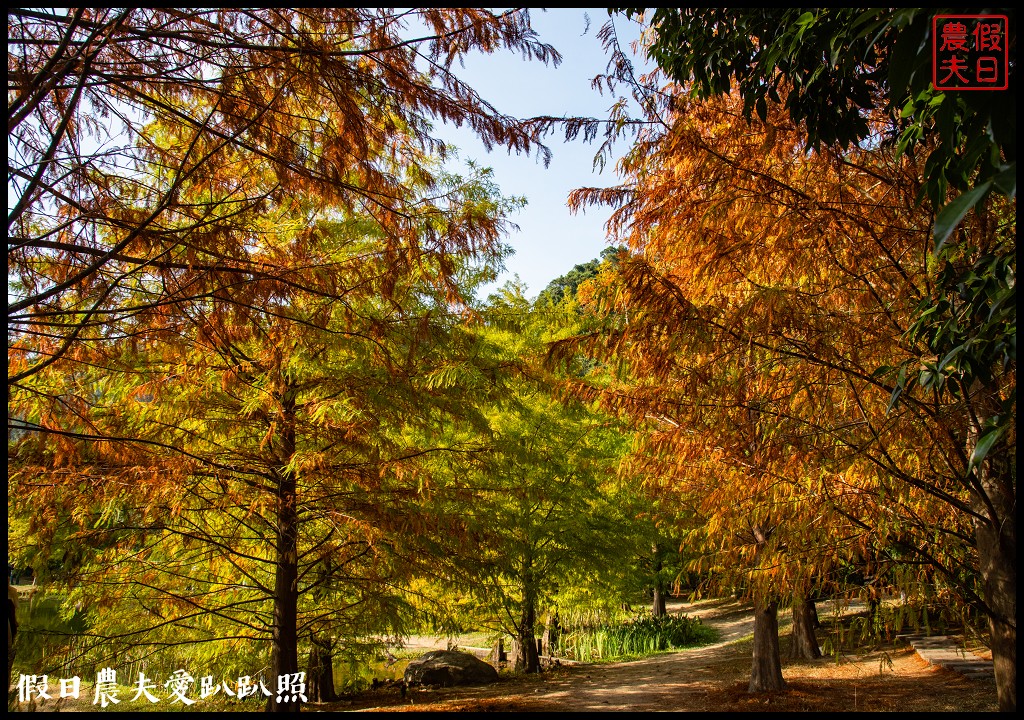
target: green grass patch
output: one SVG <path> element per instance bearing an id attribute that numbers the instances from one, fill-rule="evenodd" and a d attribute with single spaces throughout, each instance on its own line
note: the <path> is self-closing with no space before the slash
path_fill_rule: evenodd
<path id="1" fill-rule="evenodd" d="M 595 662 L 647 656 L 670 650 L 709 644 L 717 639 L 719 633 L 711 628 L 703 625 L 699 618 L 680 615 L 667 615 L 659 617 L 642 616 L 625 622 L 584 627 L 575 630 L 563 632 L 556 645 L 555 654 L 568 659 L 584 662 Z"/>

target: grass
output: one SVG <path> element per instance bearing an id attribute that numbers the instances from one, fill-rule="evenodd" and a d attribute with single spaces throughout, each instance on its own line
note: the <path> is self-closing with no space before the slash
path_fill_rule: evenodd
<path id="1" fill-rule="evenodd" d="M 642 657 L 671 650 L 708 644 L 715 641 L 718 636 L 717 632 L 701 623 L 700 618 L 675 615 L 659 616 L 642 616 L 623 622 L 586 626 L 561 634 L 554 653 L 567 659 L 583 662 L 599 662 Z"/>

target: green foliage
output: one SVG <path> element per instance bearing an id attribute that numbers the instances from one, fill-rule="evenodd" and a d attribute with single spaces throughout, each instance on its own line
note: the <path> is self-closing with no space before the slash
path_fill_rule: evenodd
<path id="1" fill-rule="evenodd" d="M 599 258 L 595 258 L 585 263 L 578 264 L 567 273 L 551 281 L 539 294 L 534 304 L 539 308 L 555 306 L 567 298 L 574 298 L 580 286 L 585 282 L 597 276 L 605 263 L 617 263 L 617 255 L 622 248 L 608 247 L 601 252 Z"/>
<path id="2" fill-rule="evenodd" d="M 36 592 L 27 600 L 19 603 L 17 613 L 19 623 L 18 634 L 15 641 L 16 655 L 16 668 L 53 673 L 70 671 L 77 671 L 76 654 L 76 636 L 88 628 L 84 613 L 72 607 L 69 612 L 61 594 Z"/>
<path id="3" fill-rule="evenodd" d="M 603 596 L 616 594 L 610 577 L 631 566 L 629 560 L 640 540 L 635 505 L 616 476 L 617 461 L 625 449 L 626 437 L 614 421 L 579 401 L 559 397 L 559 378 L 544 367 L 545 341 L 569 331 L 582 320 L 570 300 L 541 309 L 526 299 L 523 285 L 510 282 L 491 295 L 481 314 L 481 349 L 476 362 L 488 364 L 495 392 L 466 399 L 474 403 L 485 424 L 476 426 L 454 420 L 437 443 L 473 449 L 459 456 L 437 456 L 433 470 L 437 492 L 430 497 L 429 508 L 451 528 L 451 534 L 434 538 L 432 580 L 422 592 L 431 598 L 429 620 L 432 627 L 445 632 L 458 632 L 470 627 L 524 638 L 534 635 L 546 610 L 565 607 L 564 594 L 583 587 Z"/>
<path id="4" fill-rule="evenodd" d="M 581 662 L 607 661 L 629 657 L 640 657 L 670 650 L 709 644 L 717 640 L 718 632 L 702 624 L 699 617 L 691 617 L 683 615 L 666 615 L 658 617 L 647 615 L 642 615 L 629 621 L 566 629 L 560 637 L 555 651 L 557 655 Z"/>
<path id="5" fill-rule="evenodd" d="M 361 656 L 357 658 L 348 658 L 335 663 L 334 682 L 336 691 L 340 694 L 355 693 L 362 692 L 372 687 L 374 681 L 396 681 L 402 679 L 408 660 L 386 660 L 381 656 Z"/>
<path id="6" fill-rule="evenodd" d="M 768 102 L 783 103 L 795 122 L 804 124 L 810 149 L 833 144 L 845 149 L 859 143 L 872 134 L 866 118 L 869 111 L 879 107 L 904 121 L 899 143 L 906 152 L 927 139 L 935 139 L 928 162 L 926 193 L 937 207 L 945 203 L 947 187 L 963 192 L 972 184 L 998 177 L 992 188 L 1012 198 L 1015 190 L 1015 61 L 1010 62 L 1010 89 L 1004 92 L 936 92 L 931 86 L 931 54 L 930 33 L 933 15 L 951 11 L 940 9 L 819 8 L 810 11 L 800 8 L 656 8 L 649 20 L 658 34 L 648 53 L 670 77 L 692 90 L 700 99 L 726 94 L 735 88 L 744 99 L 744 113 L 749 120 L 755 111 L 764 121 Z M 1009 17 L 1009 47 L 1015 47 L 1015 15 L 1012 7 L 998 10 Z M 645 8 L 611 8 L 634 16 L 642 13 Z"/>
<path id="7" fill-rule="evenodd" d="M 231 676 L 254 674 L 265 666 L 274 631 L 283 485 L 293 482 L 297 630 L 299 648 L 313 634 L 332 637 L 343 660 L 358 663 L 381 647 L 382 637 L 403 631 L 411 609 L 396 585 L 430 564 L 417 544 L 419 536 L 444 530 L 431 525 L 424 511 L 431 481 L 425 458 L 461 449 L 436 446 L 439 428 L 452 422 L 484 424 L 475 406 L 490 390 L 490 357 L 478 345 L 479 335 L 452 310 L 453 298 L 488 278 L 501 253 L 425 254 L 414 262 L 385 253 L 384 229 L 369 215 L 298 207 L 309 198 L 297 197 L 294 205 L 237 218 L 250 224 L 252 253 L 294 256 L 297 265 L 282 283 L 243 283 L 185 300 L 167 312 L 166 326 L 143 332 L 127 321 L 110 324 L 92 365 L 78 365 L 72 374 L 51 367 L 34 374 L 12 393 L 14 414 L 38 428 L 52 422 L 74 437 L 30 432 L 11 440 L 9 449 L 10 543 L 13 556 L 47 570 L 46 579 L 71 584 L 70 603 L 88 608 L 89 637 L 80 643 L 81 664 L 116 663 L 116 668 L 198 668 Z M 500 224 L 514 203 L 501 197 L 485 171 L 464 179 L 440 174 L 434 185 L 445 189 L 446 203 L 424 214 L 432 233 L 459 233 L 459 225 Z M 55 414 L 50 403 L 77 411 Z"/>
<path id="8" fill-rule="evenodd" d="M 795 121 L 807 124 L 810 146 L 837 142 L 849 146 L 869 133 L 863 110 L 873 107 L 873 76 L 864 69 L 879 62 L 872 41 L 861 32 L 850 32 L 858 27 L 859 10 L 844 8 L 805 12 L 799 8 L 656 8 L 649 22 L 658 29 L 656 41 L 649 49 L 650 56 L 672 78 L 691 87 L 702 98 L 730 93 L 734 81 L 744 100 L 744 112 L 748 118 L 755 112 L 764 120 L 768 102 L 783 102 Z M 633 16 L 642 13 L 645 8 L 612 8 Z"/>
<path id="9" fill-rule="evenodd" d="M 975 262 L 964 272 L 948 261 L 937 274 L 940 286 L 955 288 L 954 293 L 936 298 L 924 298 L 918 308 L 919 314 L 910 329 L 909 338 L 915 342 L 922 342 L 936 357 L 936 363 L 926 363 L 918 382 L 927 389 L 941 390 L 948 378 L 957 378 L 959 387 L 968 388 L 977 380 L 991 384 L 995 373 L 1006 373 L 1016 361 L 1015 329 L 1015 262 L 1011 254 L 987 254 Z M 977 328 L 970 338 L 963 338 L 964 327 Z M 955 395 L 959 390 L 955 386 L 950 388 Z M 989 361 L 979 363 L 979 358 L 985 358 Z"/>
<path id="10" fill-rule="evenodd" d="M 938 603 L 935 598 L 922 597 L 901 602 L 889 601 L 879 603 L 874 611 L 855 612 L 832 616 L 822 615 L 822 651 L 827 654 L 838 656 L 847 651 L 865 646 L 892 643 L 902 634 L 949 635 L 963 635 L 967 638 L 977 638 L 983 620 L 976 611 L 963 604 Z"/>

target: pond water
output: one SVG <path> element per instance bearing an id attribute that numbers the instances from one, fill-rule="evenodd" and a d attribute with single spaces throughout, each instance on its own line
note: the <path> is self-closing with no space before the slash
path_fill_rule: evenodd
<path id="1" fill-rule="evenodd" d="M 391 661 L 384 659 L 377 659 L 368 661 L 341 663 L 335 666 L 334 673 L 335 690 L 340 693 L 360 691 L 369 688 L 374 680 L 385 681 L 401 680 L 411 658 L 400 658 Z"/>

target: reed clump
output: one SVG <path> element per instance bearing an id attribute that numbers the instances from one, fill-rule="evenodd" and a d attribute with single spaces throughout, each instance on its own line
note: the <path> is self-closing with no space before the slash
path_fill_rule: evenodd
<path id="1" fill-rule="evenodd" d="M 646 656 L 670 650 L 709 644 L 718 638 L 714 629 L 703 625 L 699 617 L 676 615 L 653 616 L 647 615 L 621 622 L 586 625 L 564 630 L 555 648 L 555 654 L 568 659 L 584 662 L 594 662 Z"/>

